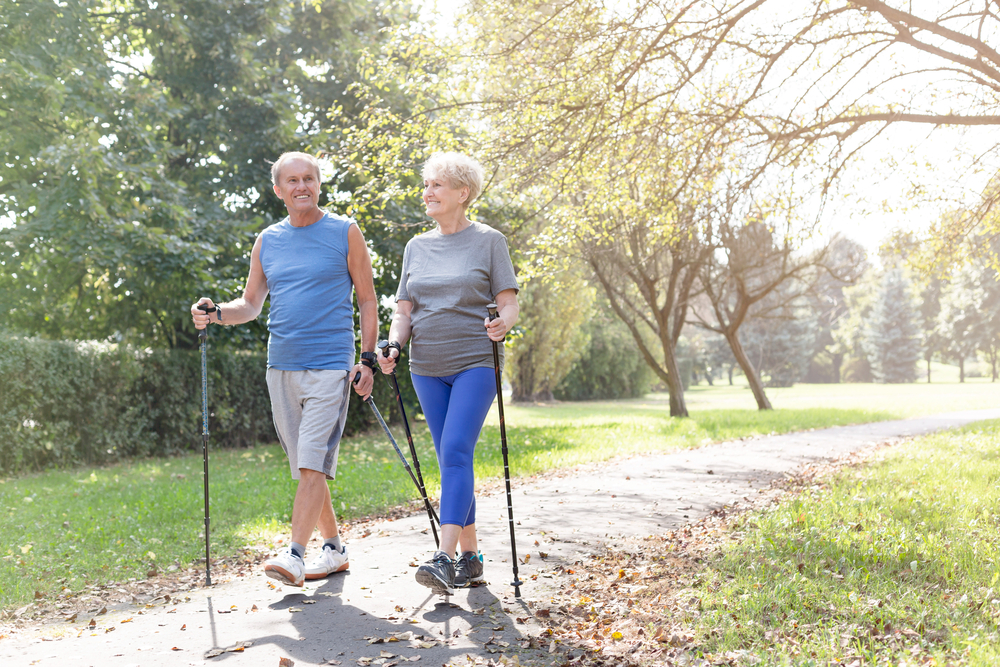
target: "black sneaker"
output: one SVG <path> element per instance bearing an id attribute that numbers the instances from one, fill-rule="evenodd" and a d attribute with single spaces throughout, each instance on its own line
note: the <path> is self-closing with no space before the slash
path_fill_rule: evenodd
<path id="1" fill-rule="evenodd" d="M 449 590 L 455 586 L 455 563 L 444 551 L 437 551 L 431 560 L 427 561 L 418 568 L 415 577 L 418 583 L 431 589 L 438 594 L 449 594 Z"/>
<path id="2" fill-rule="evenodd" d="M 476 586 L 484 581 L 484 569 L 481 556 L 474 552 L 470 551 L 466 551 L 460 556 L 455 565 L 455 575 L 454 584 L 456 588 L 463 588 Z"/>

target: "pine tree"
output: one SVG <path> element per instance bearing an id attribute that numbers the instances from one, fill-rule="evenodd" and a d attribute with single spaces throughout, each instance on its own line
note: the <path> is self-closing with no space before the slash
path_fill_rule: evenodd
<path id="1" fill-rule="evenodd" d="M 910 293 L 909 281 L 900 268 L 891 268 L 884 273 L 867 329 L 864 346 L 876 382 L 889 383 L 912 382 L 916 380 L 916 367 L 920 354 L 920 331 L 916 320 L 917 316 Z"/>

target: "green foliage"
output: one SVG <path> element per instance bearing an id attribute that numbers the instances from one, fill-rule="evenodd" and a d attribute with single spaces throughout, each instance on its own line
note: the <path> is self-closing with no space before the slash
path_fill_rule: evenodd
<path id="1" fill-rule="evenodd" d="M 552 400 L 553 390 L 568 373 L 588 345 L 588 331 L 582 326 L 593 311 L 594 289 L 583 280 L 578 271 L 568 271 L 558 276 L 532 278 L 524 285 L 519 294 L 520 316 L 515 334 L 509 337 L 505 373 L 512 384 L 512 400 Z"/>
<path id="2" fill-rule="evenodd" d="M 648 391 L 654 377 L 650 368 L 637 353 L 632 335 L 626 326 L 612 314 L 606 303 L 601 307 L 595 308 L 590 319 L 582 326 L 591 341 L 563 380 L 553 391 L 555 398 L 562 400 L 584 400 L 637 397 Z"/>
<path id="3" fill-rule="evenodd" d="M 916 380 L 916 364 L 920 356 L 920 333 L 917 322 L 918 314 L 912 301 L 909 282 L 901 269 L 888 269 L 883 275 L 876 300 L 873 306 L 864 345 L 874 378 L 878 382 L 887 383 L 910 382 Z"/>
<path id="4" fill-rule="evenodd" d="M 993 664 L 1000 629 L 993 599 L 1000 574 L 996 508 L 1000 495 L 994 480 L 1000 472 L 996 451 L 1000 438 L 1000 423 L 991 422 L 922 438 L 894 449 L 883 463 L 842 473 L 826 485 L 818 485 L 770 510 L 744 518 L 737 528 L 741 539 L 727 543 L 719 561 L 712 564 L 691 594 L 698 599 L 701 613 L 684 615 L 693 626 L 700 649 L 711 654 L 744 649 L 768 662 L 790 650 L 824 664 L 852 655 L 866 664 L 903 664 L 922 652 L 934 656 L 937 664 L 958 664 L 967 655 L 970 664 Z M 926 640 L 922 642 L 888 640 L 898 632 Z M 772 636 L 771 629 L 779 625 L 783 630 Z"/>
<path id="5" fill-rule="evenodd" d="M 125 348 L 0 337 L 0 470 L 6 475 L 53 466 L 105 461 L 120 448 L 133 450 L 145 435 L 141 410 L 130 404 L 131 388 L 142 376 L 142 368 L 135 354 Z"/>
<path id="6" fill-rule="evenodd" d="M 808 371 L 810 362 L 816 350 L 817 330 L 816 318 L 808 309 L 802 308 L 787 319 L 761 318 L 750 318 L 740 329 L 740 338 L 745 350 L 767 387 L 788 387 L 802 379 Z"/>
<path id="7" fill-rule="evenodd" d="M 139 350 L 123 345 L 57 342 L 0 336 L 0 471 L 6 475 L 47 468 L 110 462 L 126 458 L 171 454 L 201 449 L 201 363 L 199 350 Z M 233 352 L 210 345 L 208 354 L 209 426 L 211 448 L 243 448 L 276 441 L 265 377 L 266 358 L 262 353 Z M 377 426 L 370 410 L 352 390 L 345 434 L 349 435 Z M 394 391 L 386 381 L 377 376 L 373 398 L 387 422 L 401 420 Z M 404 399 L 414 396 L 408 373 L 402 368 L 397 372 Z M 406 406 L 411 423 L 417 415 L 415 399 Z"/>
<path id="8" fill-rule="evenodd" d="M 0 154 L 0 205 L 5 225 L 0 225 L 0 306 L 12 330 L 55 339 L 112 339 L 158 347 L 196 347 L 196 337 L 186 310 L 201 294 L 223 300 L 240 293 L 256 233 L 286 214 L 270 188 L 269 164 L 282 152 L 325 142 L 330 132 L 354 121 L 354 98 L 344 94 L 355 78 L 358 53 L 383 39 L 382 28 L 413 17 L 406 6 L 360 0 L 319 0 L 307 3 L 279 3 L 263 0 L 128 0 L 114 3 L 68 0 L 62 3 L 32 1 L 0 4 Z M 261 348 L 265 333 L 261 322 L 220 332 L 218 338 Z"/>

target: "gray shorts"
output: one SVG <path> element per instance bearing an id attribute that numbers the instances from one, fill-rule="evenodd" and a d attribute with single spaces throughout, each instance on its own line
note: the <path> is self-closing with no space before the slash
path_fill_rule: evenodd
<path id="1" fill-rule="evenodd" d="M 289 460 L 292 479 L 300 479 L 300 468 L 324 472 L 329 479 L 335 478 L 340 441 L 346 422 L 349 399 L 348 371 L 334 370 L 287 371 L 270 368 L 265 372 L 272 408 L 274 424 L 281 444 Z"/>

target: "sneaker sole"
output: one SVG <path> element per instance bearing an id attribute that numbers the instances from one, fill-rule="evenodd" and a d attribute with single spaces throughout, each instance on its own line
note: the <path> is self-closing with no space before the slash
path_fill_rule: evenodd
<path id="1" fill-rule="evenodd" d="M 287 585 L 299 587 L 303 586 L 304 580 L 296 582 L 288 571 L 278 566 L 267 565 L 264 569 L 265 575 L 270 578 L 278 581 Z"/>
<path id="2" fill-rule="evenodd" d="M 304 578 L 307 580 L 316 580 L 325 578 L 333 574 L 345 571 L 349 568 L 349 562 L 346 562 L 341 566 L 337 569 L 326 573 L 319 573 L 311 574 L 307 573 Z"/>
<path id="3" fill-rule="evenodd" d="M 426 587 L 430 588 L 436 593 L 444 595 L 449 594 L 450 590 L 446 583 L 440 579 L 431 572 L 424 570 L 418 570 L 415 576 L 417 582 Z"/>

